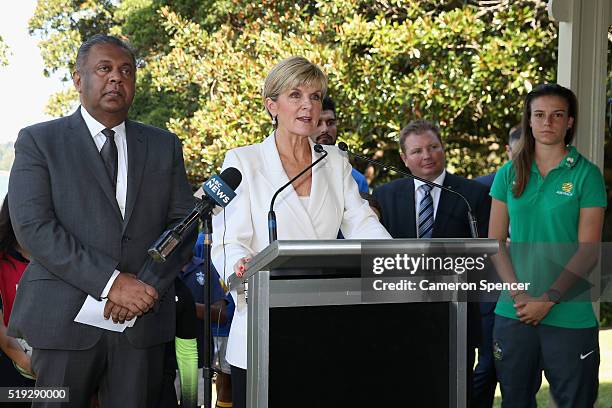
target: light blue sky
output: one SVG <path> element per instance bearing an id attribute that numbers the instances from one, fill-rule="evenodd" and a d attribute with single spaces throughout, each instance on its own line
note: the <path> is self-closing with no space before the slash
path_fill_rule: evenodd
<path id="1" fill-rule="evenodd" d="M 28 35 L 27 27 L 29 18 L 33 15 L 37 0 L 16 0 L 0 14 L 0 35 L 10 48 L 9 65 L 5 67 L 0 67 L 0 89 L 3 95 L 0 99 L 0 109 L 2 120 L 2 125 L 0 133 L 0 143 L 15 140 L 20 129 L 31 124 L 50 119 L 44 112 L 44 108 L 50 95 L 61 89 L 62 85 L 58 78 L 46 78 L 43 74 L 43 64 L 37 44 L 38 40 Z"/>

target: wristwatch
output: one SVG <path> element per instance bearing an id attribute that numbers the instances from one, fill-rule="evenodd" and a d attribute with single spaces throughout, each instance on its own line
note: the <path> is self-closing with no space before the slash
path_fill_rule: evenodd
<path id="1" fill-rule="evenodd" d="M 559 304 L 562 296 L 560 292 L 554 289 L 550 289 L 545 292 L 545 293 L 550 301 L 556 304 Z"/>

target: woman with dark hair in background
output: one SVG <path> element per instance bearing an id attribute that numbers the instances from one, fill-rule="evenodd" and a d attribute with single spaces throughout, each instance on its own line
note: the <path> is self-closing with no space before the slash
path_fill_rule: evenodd
<path id="1" fill-rule="evenodd" d="M 29 347 L 23 340 L 10 337 L 6 334 L 8 324 L 18 283 L 29 261 L 27 252 L 19 246 L 12 228 L 9 212 L 7 194 L 0 210 L 0 295 L 2 299 L 0 315 L 0 347 L 2 351 L 0 355 L 0 386 L 34 386 L 33 375 L 30 364 Z"/>
<path id="2" fill-rule="evenodd" d="M 570 300 L 580 286 L 580 277 L 598 258 L 593 251 L 601 240 L 605 208 L 607 204 L 605 184 L 600 170 L 571 146 L 577 121 L 577 101 L 573 91 L 556 84 L 544 84 L 533 89 L 525 99 L 521 136 L 512 160 L 502 167 L 496 176 L 491 189 L 492 203 L 488 236 L 500 241 L 500 252 L 493 260 L 502 279 L 507 283 L 530 282 L 529 291 L 513 290 L 502 293 L 497 304 L 493 340 L 493 350 L 496 368 L 501 387 L 503 407 L 536 407 L 536 394 L 541 384 L 543 370 L 548 380 L 552 396 L 559 408 L 593 407 L 597 398 L 599 357 L 598 324 L 589 298 L 584 301 Z M 505 250 L 510 226 L 512 237 L 509 257 Z"/>

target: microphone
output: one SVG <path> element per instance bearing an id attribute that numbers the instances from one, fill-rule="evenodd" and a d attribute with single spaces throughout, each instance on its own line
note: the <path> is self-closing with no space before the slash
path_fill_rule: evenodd
<path id="1" fill-rule="evenodd" d="M 465 203 L 468 210 L 467 214 L 472 237 L 473 238 L 479 238 L 476 218 L 473 216 L 470 204 L 466 197 L 460 193 L 451 189 L 451 188 L 441 185 L 419 177 L 390 165 L 382 163 L 377 161 L 355 153 L 349 150 L 348 145 L 343 142 L 338 143 L 338 148 L 354 157 L 367 162 L 373 164 L 386 170 L 390 170 L 407 177 L 418 180 L 433 187 L 436 187 L 449 192 L 460 197 Z"/>
<path id="2" fill-rule="evenodd" d="M 274 204 L 275 200 L 279 193 L 283 191 L 287 187 L 326 157 L 329 153 L 319 144 L 315 144 L 314 147 L 315 152 L 322 153 L 322 156 L 308 166 L 279 189 L 274 194 L 270 204 L 270 209 L 268 215 L 268 221 L 269 243 L 271 243 L 277 240 L 277 225 L 276 216 L 274 210 Z"/>
<path id="3" fill-rule="evenodd" d="M 202 186 L 204 193 L 202 200 L 198 199 L 195 208 L 182 220 L 172 229 L 163 233 L 147 251 L 149 255 L 156 262 L 161 263 L 166 261 L 167 259 L 182 241 L 184 232 L 194 224 L 200 217 L 213 211 L 216 206 L 225 207 L 233 200 L 236 195 L 235 190 L 241 182 L 242 178 L 240 171 L 233 167 L 229 167 L 218 176 L 216 175 L 209 178 Z"/>

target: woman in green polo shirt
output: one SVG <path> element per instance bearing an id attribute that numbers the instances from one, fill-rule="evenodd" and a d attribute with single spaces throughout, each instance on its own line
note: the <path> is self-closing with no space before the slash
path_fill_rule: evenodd
<path id="1" fill-rule="evenodd" d="M 512 243 L 509 253 L 503 251 L 493 260 L 501 277 L 505 282 L 530 282 L 530 291 L 503 293 L 497 304 L 493 346 L 496 368 L 501 387 L 503 407 L 536 407 L 535 395 L 540 387 L 542 370 L 549 381 L 552 395 L 558 407 L 592 407 L 597 399 L 599 355 L 597 322 L 590 301 L 564 301 L 579 287 L 577 276 L 585 264 L 594 259 L 591 249 L 600 242 L 605 208 L 607 204 L 604 180 L 599 169 L 585 158 L 571 145 L 577 121 L 577 100 L 572 91 L 557 84 L 544 84 L 533 89 L 526 97 L 523 113 L 522 134 L 512 161 L 503 166 L 497 174 L 491 189 L 492 203 L 488 236 L 505 243 L 511 230 Z"/>

